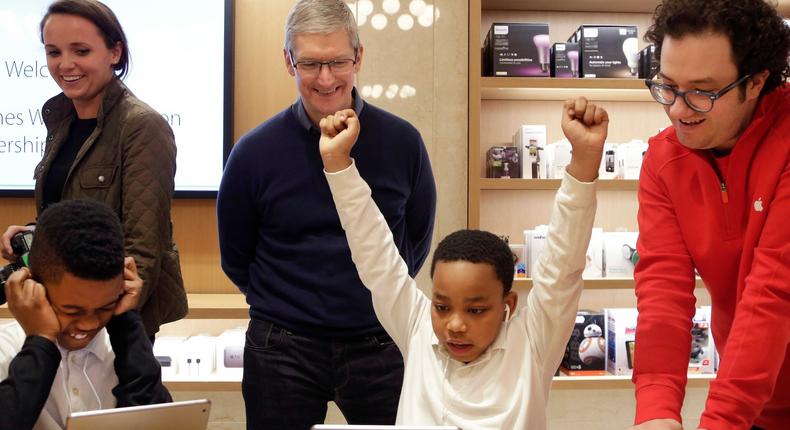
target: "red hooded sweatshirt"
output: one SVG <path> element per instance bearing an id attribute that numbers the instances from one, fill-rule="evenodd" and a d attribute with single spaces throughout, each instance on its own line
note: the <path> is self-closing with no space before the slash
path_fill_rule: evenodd
<path id="1" fill-rule="evenodd" d="M 638 221 L 640 233 L 637 247 L 640 257 L 635 273 L 639 315 L 637 328 L 634 376 L 637 404 L 636 423 L 658 418 L 680 419 L 691 345 L 691 320 L 695 310 L 694 284 L 696 267 L 710 294 L 712 302 L 712 332 L 721 359 L 717 377 L 711 384 L 700 427 L 708 429 L 747 429 L 754 425 L 769 429 L 790 429 L 790 87 L 783 86 L 760 98 L 750 124 L 727 157 L 715 159 L 710 150 L 692 150 L 681 145 L 672 126 L 651 139 L 640 176 Z"/>

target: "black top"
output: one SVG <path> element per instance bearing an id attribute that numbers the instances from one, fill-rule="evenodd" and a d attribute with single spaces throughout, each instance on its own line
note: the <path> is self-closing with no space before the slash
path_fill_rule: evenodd
<path id="1" fill-rule="evenodd" d="M 97 123 L 97 118 L 87 119 L 82 119 L 76 118 L 72 123 L 69 132 L 68 137 L 55 158 L 45 180 L 43 202 L 44 209 L 51 204 L 60 202 L 63 189 L 69 172 L 75 160 L 80 149 L 96 127 Z"/>

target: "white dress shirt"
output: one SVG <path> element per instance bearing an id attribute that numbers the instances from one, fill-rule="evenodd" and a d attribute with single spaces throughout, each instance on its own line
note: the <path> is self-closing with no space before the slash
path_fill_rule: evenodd
<path id="1" fill-rule="evenodd" d="M 59 430 L 65 428 L 66 419 L 70 413 L 84 411 L 115 408 L 117 402 L 111 390 L 119 383 L 114 368 L 114 356 L 106 329 L 102 329 L 85 348 L 69 352 L 58 345 L 62 358 L 46 403 L 33 430 Z M 11 361 L 21 349 L 26 336 L 20 325 L 16 322 L 0 327 L 0 381 L 8 377 L 8 368 Z"/>
<path id="2" fill-rule="evenodd" d="M 467 364 L 452 359 L 434 334 L 431 322 L 431 300 L 418 289 L 399 253 L 387 224 L 371 197 L 370 190 L 353 165 L 338 173 L 326 173 L 342 225 L 346 232 L 353 259 L 363 282 L 371 291 L 376 315 L 404 356 L 405 374 L 397 415 L 397 424 L 424 425 L 453 425 L 465 429 L 544 429 L 546 425 L 546 407 L 553 376 L 560 362 L 572 329 L 583 284 L 581 278 L 596 208 L 595 183 L 582 183 L 566 173 L 555 200 L 546 242 L 533 275 L 533 286 L 524 305 L 505 323 L 491 346 L 476 360 Z"/>

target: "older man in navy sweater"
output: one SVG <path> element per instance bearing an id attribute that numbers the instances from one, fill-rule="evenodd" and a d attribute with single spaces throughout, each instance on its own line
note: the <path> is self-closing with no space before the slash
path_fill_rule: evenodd
<path id="1" fill-rule="evenodd" d="M 399 250 L 414 277 L 429 254 L 436 203 L 435 184 L 426 149 L 418 131 L 407 122 L 363 101 L 354 88 L 354 79 L 362 64 L 363 52 L 353 15 L 342 0 L 300 0 L 290 12 L 286 26 L 284 59 L 288 72 L 294 77 L 301 97 L 295 103 L 248 133 L 235 145 L 226 166 L 217 202 L 222 269 L 246 296 L 251 318 L 245 347 L 243 389 L 249 428 L 305 429 L 324 420 L 328 401 L 335 401 L 350 423 L 394 424 L 403 371 L 402 357 L 375 317 L 369 293 L 359 279 L 325 179 L 318 147 L 320 118 L 342 109 L 353 108 L 359 117 L 362 130 L 352 155 L 357 160 L 361 175 L 372 188 L 373 197 L 388 222 Z"/>

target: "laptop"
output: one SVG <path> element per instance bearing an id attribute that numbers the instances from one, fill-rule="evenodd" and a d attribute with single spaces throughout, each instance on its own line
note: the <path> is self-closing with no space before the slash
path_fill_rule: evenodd
<path id="1" fill-rule="evenodd" d="M 427 426 L 405 425 L 332 425 L 321 424 L 312 426 L 311 430 L 462 430 L 458 427 L 454 426 Z"/>
<path id="2" fill-rule="evenodd" d="M 65 430 L 197 430 L 206 430 L 208 423 L 211 402 L 206 399 L 195 400 L 139 406 L 72 413 L 67 419 Z"/>

